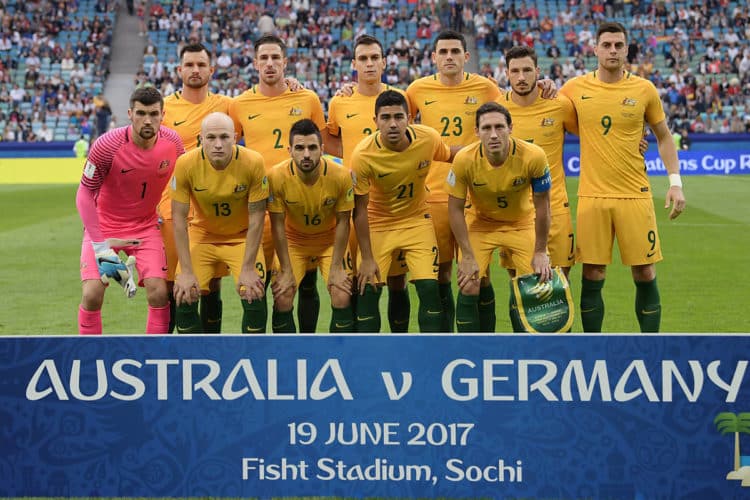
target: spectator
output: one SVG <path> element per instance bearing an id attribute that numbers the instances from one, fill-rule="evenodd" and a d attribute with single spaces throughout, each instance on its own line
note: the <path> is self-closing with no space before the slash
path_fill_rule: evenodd
<path id="1" fill-rule="evenodd" d="M 37 140 L 45 142 L 51 142 L 53 138 L 53 131 L 47 127 L 47 123 L 42 123 L 42 124 L 37 135 Z"/>

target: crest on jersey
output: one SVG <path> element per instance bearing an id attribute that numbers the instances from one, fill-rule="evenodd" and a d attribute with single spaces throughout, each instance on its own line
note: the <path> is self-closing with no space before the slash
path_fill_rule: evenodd
<path id="1" fill-rule="evenodd" d="M 515 187 L 520 186 L 526 183 L 526 178 L 524 177 L 515 177 L 512 184 L 514 188 Z"/>
<path id="2" fill-rule="evenodd" d="M 169 160 L 165 160 L 161 161 L 157 169 L 157 172 L 162 172 L 169 168 L 170 163 Z"/>
<path id="3" fill-rule="evenodd" d="M 323 204 L 324 206 L 328 206 L 333 205 L 336 203 L 336 199 L 328 197 L 324 199 Z"/>
<path id="4" fill-rule="evenodd" d="M 417 167 L 417 170 L 421 170 L 421 169 L 429 167 L 431 162 L 430 160 L 423 160 L 421 161 L 420 161 Z"/>
<path id="5" fill-rule="evenodd" d="M 478 99 L 474 96 L 467 96 L 464 102 L 464 104 L 472 105 L 476 105 L 478 103 Z"/>
<path id="6" fill-rule="evenodd" d="M 626 106 L 636 106 L 637 102 L 637 100 L 629 98 L 625 98 L 621 103 L 621 105 Z"/>
<path id="7" fill-rule="evenodd" d="M 300 108 L 292 107 L 289 112 L 289 116 L 301 116 L 303 113 L 302 109 Z"/>
<path id="8" fill-rule="evenodd" d="M 248 190 L 248 186 L 245 184 L 237 184 L 234 188 L 233 192 L 236 193 L 240 193 Z"/>
<path id="9" fill-rule="evenodd" d="M 555 118 L 546 117 L 542 119 L 541 123 L 541 127 L 549 127 L 554 126 L 555 122 Z"/>

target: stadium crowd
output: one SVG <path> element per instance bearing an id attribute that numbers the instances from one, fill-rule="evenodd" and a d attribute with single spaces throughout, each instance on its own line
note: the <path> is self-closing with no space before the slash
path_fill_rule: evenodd
<path id="1" fill-rule="evenodd" d="M 134 10 L 142 21 L 142 35 L 148 37 L 143 66 L 135 77 L 135 84 L 150 82 L 168 96 L 182 85 L 176 71 L 178 51 L 186 44 L 199 41 L 211 48 L 216 71 L 211 90 L 235 97 L 257 82 L 252 41 L 267 33 L 279 34 L 289 46 L 288 74 L 316 92 L 325 106 L 341 85 L 357 77 L 351 69 L 353 39 L 364 33 L 380 38 L 386 47 L 387 67 L 383 77 L 389 84 L 404 88 L 415 79 L 432 72 L 431 41 L 435 33 L 446 27 L 476 35 L 475 59 L 479 62 L 479 72 L 498 81 L 500 87 L 508 87 L 503 52 L 514 45 L 530 45 L 540 54 L 541 72 L 561 85 L 569 78 L 587 71 L 593 64 L 593 32 L 596 22 L 614 17 L 630 29 L 629 63 L 631 71 L 652 81 L 660 92 L 673 129 L 699 133 L 747 132 L 750 128 L 750 23 L 747 5 L 735 1 L 679 2 L 604 0 L 517 2 L 502 0 L 482 0 L 477 2 L 420 0 L 296 0 L 253 2 L 139 1 Z M 93 137 L 110 127 L 111 111 L 100 95 L 107 76 L 116 3 L 108 0 L 4 2 L 0 2 L 0 137 L 3 141 L 70 140 L 81 135 Z"/>
<path id="2" fill-rule="evenodd" d="M 81 134 L 94 135 L 97 119 L 105 131 L 109 125 L 108 105 L 99 95 L 108 72 L 115 4 L 101 0 L 85 2 L 43 0 L 11 3 L 4 1 L 0 4 L 0 18 L 3 22 L 0 37 L 0 127 L 2 141 L 37 141 L 68 140 Z"/>
<path id="3" fill-rule="evenodd" d="M 737 2 L 715 1 L 701 3 L 599 0 L 556 2 L 508 2 L 501 0 L 473 2 L 394 1 L 390 3 L 372 0 L 355 2 L 315 2 L 303 1 L 267 2 L 265 6 L 235 2 L 207 4 L 201 13 L 187 3 L 171 6 L 153 5 L 147 31 L 151 39 L 168 41 L 171 48 L 159 55 L 158 43 L 150 42 L 144 66 L 136 78 L 137 83 L 152 82 L 168 95 L 180 86 L 175 70 L 177 52 L 186 42 L 201 41 L 212 47 L 218 77 L 213 84 L 215 91 L 236 96 L 259 80 L 253 66 L 252 40 L 266 33 L 277 33 L 289 46 L 289 73 L 317 92 L 325 106 L 340 85 L 355 77 L 350 70 L 352 40 L 365 32 L 385 41 L 387 59 L 386 82 L 404 88 L 409 82 L 432 71 L 430 39 L 443 26 L 476 35 L 481 74 L 494 77 L 502 88 L 507 87 L 503 52 L 516 44 L 533 46 L 542 57 L 541 71 L 560 86 L 570 77 L 582 74 L 593 65 L 594 24 L 606 18 L 620 19 L 632 31 L 629 52 L 630 71 L 651 80 L 659 90 L 674 129 L 710 133 L 744 132 L 750 129 L 750 54 L 748 8 Z"/>

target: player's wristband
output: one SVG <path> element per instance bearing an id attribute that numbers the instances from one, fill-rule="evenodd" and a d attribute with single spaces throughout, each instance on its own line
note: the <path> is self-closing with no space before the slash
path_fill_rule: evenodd
<path id="1" fill-rule="evenodd" d="M 682 183 L 680 174 L 669 174 L 668 178 L 669 176 L 670 187 L 674 187 L 674 186 L 682 188 Z"/>

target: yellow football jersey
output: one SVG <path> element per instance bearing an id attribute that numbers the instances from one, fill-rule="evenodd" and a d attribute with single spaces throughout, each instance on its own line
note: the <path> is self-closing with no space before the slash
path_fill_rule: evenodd
<path id="1" fill-rule="evenodd" d="M 571 100 L 577 112 L 579 125 L 581 148 L 580 178 L 578 196 L 629 198 L 650 198 L 652 195 L 643 157 L 639 151 L 639 144 L 646 123 L 654 125 L 666 119 L 657 90 L 651 82 L 627 72 L 619 82 L 611 84 L 600 82 L 595 71 L 569 80 L 560 91 Z"/>
<path id="2" fill-rule="evenodd" d="M 317 95 L 312 91 L 305 89 L 293 92 L 288 89 L 279 96 L 267 97 L 260 92 L 258 85 L 254 86 L 232 100 L 229 113 L 235 122 L 241 125 L 246 146 L 260 153 L 263 157 L 268 168 L 289 158 L 289 131 L 294 123 L 304 118 L 311 119 L 322 132 L 327 127 L 321 103 Z"/>
<path id="3" fill-rule="evenodd" d="M 368 212 L 370 229 L 375 231 L 389 229 L 414 227 L 427 218 L 426 196 L 427 192 L 425 183 L 433 161 L 447 161 L 450 157 L 450 148 L 443 143 L 438 133 L 430 127 L 419 125 L 410 125 L 406 131 L 411 142 L 407 149 L 400 152 L 392 151 L 383 145 L 379 132 L 365 138 L 357 146 L 352 155 L 351 169 L 354 176 L 354 193 L 360 195 L 369 194 Z"/>
<path id="4" fill-rule="evenodd" d="M 442 139 L 448 146 L 465 146 L 474 142 L 477 138 L 474 130 L 476 110 L 485 102 L 497 100 L 501 94 L 497 86 L 485 77 L 475 74 L 465 73 L 462 82 L 455 86 L 447 86 L 441 83 L 437 74 L 417 79 L 406 89 L 412 118 L 416 120 L 417 112 L 420 116 L 420 124 L 428 126 L 439 132 Z M 430 193 L 430 202 L 447 202 L 447 193 L 445 189 L 445 179 L 450 169 L 450 164 L 440 162 L 432 167 L 427 183 Z"/>
<path id="5" fill-rule="evenodd" d="M 552 182 L 551 197 L 551 215 L 568 212 L 568 199 L 563 161 L 564 130 L 577 130 L 575 111 L 569 99 L 561 95 L 553 99 L 544 99 L 540 96 L 531 106 L 523 106 L 516 104 L 512 99 L 510 90 L 497 101 L 508 109 L 512 118 L 512 136 L 539 146 L 546 152 L 549 163 Z"/>
<path id="6" fill-rule="evenodd" d="M 493 167 L 484 155 L 481 140 L 463 149 L 455 157 L 446 184 L 449 194 L 460 199 L 466 199 L 470 195 L 469 219 L 473 219 L 470 229 L 480 231 L 492 231 L 502 227 L 520 228 L 533 224 L 535 209 L 530 194 L 532 190 L 532 180 L 546 177 L 549 170 L 546 154 L 540 147 L 511 137 L 508 156 L 501 166 Z"/>
<path id="7" fill-rule="evenodd" d="M 164 115 L 162 124 L 176 131 L 182 140 L 187 152 L 199 146 L 199 136 L 201 132 L 201 123 L 208 114 L 215 112 L 229 113 L 229 108 L 231 101 L 230 97 L 218 94 L 209 93 L 203 103 L 195 104 L 182 98 L 182 92 L 178 91 L 164 98 Z"/>
<path id="8" fill-rule="evenodd" d="M 192 241 L 206 243 L 237 243 L 245 241 L 249 215 L 247 204 L 267 199 L 270 194 L 263 159 L 258 153 L 238 145 L 235 150 L 232 160 L 224 170 L 215 170 L 205 156 L 202 148 L 195 149 L 178 158 L 171 184 L 170 195 L 172 199 L 182 203 L 191 203 L 195 210 L 195 215 L 190 224 L 190 236 Z"/>
<path id="9" fill-rule="evenodd" d="M 293 161 L 289 159 L 274 166 L 269 173 L 270 196 L 268 210 L 274 213 L 286 213 L 285 224 L 288 241 L 298 245 L 334 244 L 337 213 L 351 211 L 354 206 L 354 200 L 351 176 L 348 170 L 322 157 L 319 165 L 320 175 L 314 185 L 307 185 L 300 179 Z"/>
<path id="10" fill-rule="evenodd" d="M 181 139 L 186 151 L 190 151 L 199 145 L 202 120 L 209 114 L 213 112 L 219 112 L 228 113 L 231 98 L 218 94 L 209 93 L 203 103 L 195 104 L 182 98 L 182 92 L 178 91 L 164 98 L 164 115 L 162 124 L 176 131 Z M 171 202 L 169 192 L 169 186 L 167 186 L 162 194 L 157 210 L 162 219 L 171 220 Z"/>
<path id="11" fill-rule="evenodd" d="M 341 96 L 336 96 L 332 98 L 329 104 L 327 128 L 329 133 L 334 136 L 341 137 L 342 143 L 344 165 L 350 169 L 351 154 L 358 143 L 365 137 L 376 131 L 376 126 L 374 122 L 375 108 L 375 102 L 378 96 L 366 96 L 359 93 L 355 87 L 354 93 L 349 97 Z M 403 90 L 383 84 L 381 91 L 394 90 L 407 97 Z"/>

